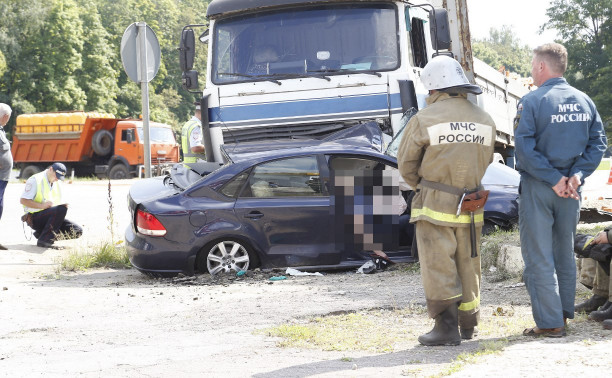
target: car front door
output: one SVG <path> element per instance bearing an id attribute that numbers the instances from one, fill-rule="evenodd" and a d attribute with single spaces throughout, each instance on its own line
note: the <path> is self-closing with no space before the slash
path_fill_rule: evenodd
<path id="1" fill-rule="evenodd" d="M 254 167 L 235 204 L 236 217 L 244 223 L 245 231 L 256 245 L 267 256 L 268 266 L 300 266 L 335 265 L 340 261 L 334 243 L 333 218 L 330 214 L 330 199 L 327 191 L 321 183 L 321 179 L 317 155 L 286 158 L 264 163 Z"/>

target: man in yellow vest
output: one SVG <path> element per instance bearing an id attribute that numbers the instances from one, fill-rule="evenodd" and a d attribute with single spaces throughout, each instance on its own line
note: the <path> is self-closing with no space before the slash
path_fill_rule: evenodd
<path id="1" fill-rule="evenodd" d="M 423 282 L 429 315 L 436 320 L 432 331 L 417 338 L 422 345 L 459 345 L 462 339 L 470 339 L 474 337 L 479 315 L 481 266 L 478 252 L 483 221 L 483 208 L 466 212 L 462 205 L 466 195 L 476 194 L 482 189 L 481 180 L 488 166 L 492 162 L 496 130 L 492 117 L 467 99 L 467 94 L 482 94 L 480 87 L 469 83 L 459 63 L 451 57 L 442 55 L 432 58 L 420 74 L 425 88 L 429 90 L 428 105 L 411 118 L 406 127 L 398 152 L 398 164 L 400 173 L 408 185 L 414 188 L 416 193 L 412 201 L 410 222 L 416 224 L 416 235 Z"/>
<path id="2" fill-rule="evenodd" d="M 67 211 L 67 205 L 62 196 L 62 182 L 66 173 L 66 168 L 64 164 L 56 162 L 45 170 L 30 177 L 26 182 L 25 189 L 20 198 L 20 202 L 24 207 L 25 211 L 31 214 L 31 226 L 34 231 L 34 235 L 38 240 L 36 245 L 43 248 L 62 249 L 62 247 L 53 244 L 61 234 L 61 239 L 74 239 L 80 237 L 83 231 L 81 227 L 65 219 Z"/>
<path id="3" fill-rule="evenodd" d="M 200 104 L 196 102 L 196 106 L 195 115 L 183 125 L 181 136 L 183 157 L 183 163 L 195 163 L 199 161 L 206 161 L 205 154 L 205 149 L 202 143 L 201 112 Z"/>

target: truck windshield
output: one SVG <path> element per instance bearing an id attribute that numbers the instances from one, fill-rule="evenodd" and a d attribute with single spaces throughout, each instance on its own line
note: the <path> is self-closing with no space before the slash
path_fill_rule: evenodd
<path id="1" fill-rule="evenodd" d="M 150 127 L 150 143 L 160 143 L 175 144 L 176 140 L 173 133 L 171 129 L 167 128 L 157 127 Z M 144 141 L 143 128 L 139 127 L 137 131 L 140 142 L 141 144 Z"/>
<path id="2" fill-rule="evenodd" d="M 352 4 L 345 4 L 256 13 L 221 20 L 216 23 L 214 33 L 212 80 L 216 84 L 275 79 L 282 79 L 282 73 L 288 78 L 296 77 L 290 75 L 328 75 L 359 71 L 366 72 L 391 70 L 399 67 L 398 25 L 395 6 L 388 4 Z"/>

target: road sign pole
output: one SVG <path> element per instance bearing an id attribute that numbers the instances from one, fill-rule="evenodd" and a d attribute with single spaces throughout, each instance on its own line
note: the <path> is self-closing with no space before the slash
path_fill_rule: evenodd
<path id="1" fill-rule="evenodd" d="M 138 22 L 138 37 L 137 41 L 138 49 L 138 53 L 140 58 L 139 67 L 139 79 L 141 83 L 142 101 L 143 129 L 144 147 L 145 178 L 151 178 L 151 153 L 149 119 L 149 97 L 147 63 L 146 32 L 146 22 Z"/>

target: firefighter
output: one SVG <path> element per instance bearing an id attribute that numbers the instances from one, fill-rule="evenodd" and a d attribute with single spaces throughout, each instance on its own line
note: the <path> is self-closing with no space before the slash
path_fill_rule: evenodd
<path id="1" fill-rule="evenodd" d="M 398 151 L 399 170 L 406 183 L 415 188 L 416 193 L 412 201 L 411 222 L 415 224 L 422 276 L 429 316 L 435 319 L 435 325 L 432 331 L 417 338 L 422 345 L 459 345 L 462 339 L 470 339 L 475 336 L 479 315 L 481 269 L 479 251 L 480 238 L 483 221 L 482 208 L 470 214 L 460 211 L 463 195 L 481 190 L 481 181 L 488 166 L 492 162 L 496 128 L 492 117 L 466 98 L 469 93 L 476 95 L 483 93 L 478 86 L 470 84 L 458 62 L 449 56 L 436 56 L 422 70 L 421 78 L 425 87 L 429 92 L 427 107 L 421 110 L 409 121 Z"/>
<path id="2" fill-rule="evenodd" d="M 206 161 L 205 154 L 205 149 L 202 143 L 201 112 L 200 104 L 196 102 L 196 107 L 194 116 L 184 124 L 181 134 L 182 149 L 183 155 L 183 162 L 187 164 L 190 163 L 195 163 L 199 161 Z"/>

